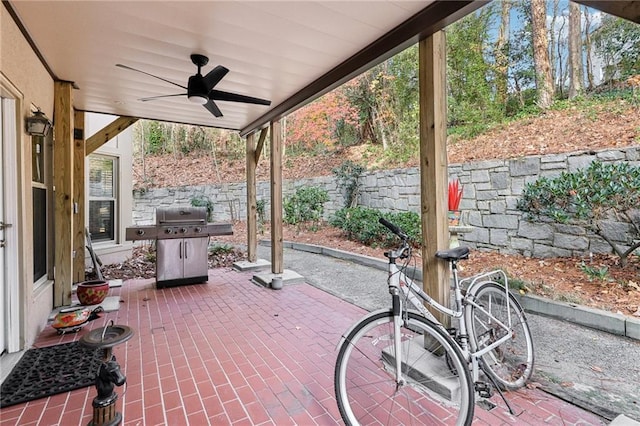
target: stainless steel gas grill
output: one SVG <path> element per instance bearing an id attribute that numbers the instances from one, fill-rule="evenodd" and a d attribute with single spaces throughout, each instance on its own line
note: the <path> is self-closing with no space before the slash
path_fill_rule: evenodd
<path id="1" fill-rule="evenodd" d="M 158 288 L 197 283 L 208 281 L 208 246 L 209 236 L 232 235 L 232 225 L 228 223 L 206 223 L 207 211 L 204 207 L 169 207 L 156 209 L 156 225 L 137 226 L 126 228 L 126 240 L 157 240 L 156 265 L 156 284 Z"/>

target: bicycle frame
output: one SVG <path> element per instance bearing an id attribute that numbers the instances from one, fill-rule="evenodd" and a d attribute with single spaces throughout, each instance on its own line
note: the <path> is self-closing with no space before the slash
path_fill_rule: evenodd
<path id="1" fill-rule="evenodd" d="M 455 340 L 467 362 L 471 363 L 472 378 L 475 383 L 479 378 L 479 368 L 478 361 L 482 356 L 511 338 L 511 314 L 507 309 L 507 320 L 508 324 L 504 324 L 475 302 L 474 298 L 475 288 L 488 281 L 489 277 L 498 275 L 505 283 L 505 291 L 508 301 L 508 281 L 505 273 L 500 270 L 493 271 L 462 280 L 458 280 L 457 269 L 453 267 L 453 283 L 455 310 L 443 306 L 428 295 L 391 260 L 388 271 L 389 275 L 388 282 L 390 294 L 394 294 L 398 291 L 402 293 L 400 299 L 401 303 L 408 301 L 422 315 L 446 331 L 446 329 L 429 310 L 425 307 L 424 302 L 441 313 L 460 320 L 458 328 L 460 340 Z M 479 351 L 472 352 L 468 342 L 467 325 L 463 317 L 464 311 L 468 305 L 475 307 L 506 332 L 504 336 Z M 462 295 L 461 284 L 469 282 L 465 296 Z M 402 306 L 400 311 L 405 312 Z"/>

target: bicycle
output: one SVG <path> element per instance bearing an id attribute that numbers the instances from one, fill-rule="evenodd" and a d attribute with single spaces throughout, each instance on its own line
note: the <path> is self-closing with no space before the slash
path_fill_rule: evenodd
<path id="1" fill-rule="evenodd" d="M 344 333 L 339 343 L 334 379 L 336 397 L 341 416 L 347 425 L 379 423 L 388 424 L 446 424 L 469 425 L 473 419 L 476 397 L 490 409 L 492 388 L 488 383 L 480 380 L 481 369 L 511 409 L 500 389 L 516 389 L 523 386 L 533 373 L 534 357 L 532 338 L 523 310 L 517 300 L 509 293 L 506 273 L 498 270 L 459 280 L 457 262 L 469 257 L 469 248 L 463 247 L 438 251 L 435 256 L 450 263 L 453 276 L 452 284 L 454 308 L 450 309 L 436 302 L 405 274 L 413 252 L 408 237 L 399 227 L 381 218 L 380 222 L 401 239 L 401 247 L 384 253 L 388 260 L 388 284 L 393 307 L 372 311 Z M 458 327 L 445 328 L 423 304 L 458 320 Z M 399 259 L 406 260 L 399 268 L 395 262 Z"/>

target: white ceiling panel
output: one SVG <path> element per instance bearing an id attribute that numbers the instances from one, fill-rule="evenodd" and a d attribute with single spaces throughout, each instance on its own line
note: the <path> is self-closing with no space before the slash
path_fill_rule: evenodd
<path id="1" fill-rule="evenodd" d="M 78 88 L 74 93 L 74 107 L 81 110 L 234 129 L 242 129 L 332 70 L 393 29 L 429 6 L 434 1 L 375 1 L 205 1 L 201 2 L 179 1 L 11 1 L 10 5 L 56 79 L 74 81 Z M 140 73 L 120 68 L 115 64 L 123 64 L 185 86 L 196 70 L 189 57 L 193 53 L 205 54 L 211 61 L 201 70 L 204 75 L 219 64 L 231 70 L 214 89 L 271 100 L 271 107 L 223 101 L 216 102 L 224 116 L 217 119 L 201 106 L 189 102 L 185 96 L 142 102 L 139 98 L 180 93 L 186 91 L 164 81 Z"/>

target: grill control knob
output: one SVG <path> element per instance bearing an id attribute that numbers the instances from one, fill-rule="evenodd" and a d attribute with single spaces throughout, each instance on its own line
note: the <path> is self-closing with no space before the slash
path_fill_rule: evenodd
<path id="1" fill-rule="evenodd" d="M 172 229 L 170 228 L 166 228 L 165 231 L 166 234 L 170 234 L 172 233 Z"/>
<path id="2" fill-rule="evenodd" d="M 181 233 L 185 233 L 187 232 L 187 228 L 186 227 L 182 227 L 180 230 Z"/>
<path id="3" fill-rule="evenodd" d="M 140 229 L 138 230 L 137 231 L 137 235 L 141 235 L 140 236 L 144 235 L 145 231 L 144 233 L 144 230 Z"/>
<path id="4" fill-rule="evenodd" d="M 194 230 L 195 233 L 200 233 L 202 230 L 202 228 L 200 227 L 195 227 Z"/>

